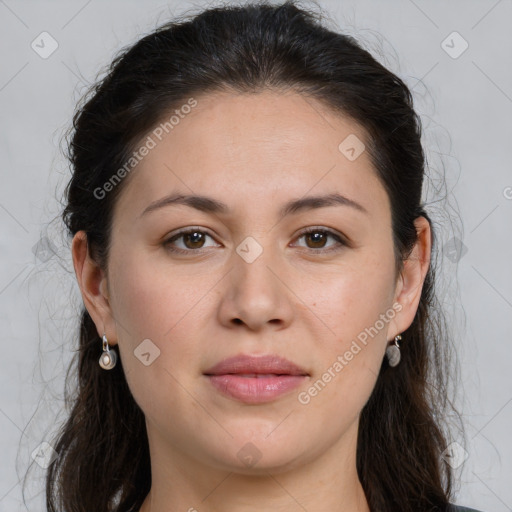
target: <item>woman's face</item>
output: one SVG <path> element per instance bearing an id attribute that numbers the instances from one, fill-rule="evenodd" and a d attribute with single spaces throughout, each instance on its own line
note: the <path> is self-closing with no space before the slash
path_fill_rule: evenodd
<path id="1" fill-rule="evenodd" d="M 407 286 L 394 272 L 390 203 L 363 147 L 364 133 L 355 123 L 328 112 L 318 103 L 296 94 L 263 93 L 251 95 L 218 94 L 195 98 L 198 103 L 168 131 L 155 129 L 141 142 L 151 148 L 132 172 L 115 206 L 108 276 L 99 286 L 108 301 L 101 314 L 93 313 L 99 333 L 106 331 L 110 344 L 117 343 L 130 390 L 145 415 L 152 449 L 226 470 L 251 473 L 267 470 L 282 471 L 310 462 L 334 447 L 355 447 L 358 417 L 373 389 L 388 342 L 410 325 L 415 314 L 423 272 Z M 225 359 L 241 355 L 257 356 L 276 355 L 299 366 L 302 376 L 276 376 L 279 370 L 257 367 L 270 377 L 241 376 L 256 373 L 238 365 L 238 375 L 212 377 L 207 370 Z M 208 197 L 205 201 L 172 202 L 151 209 L 153 202 L 175 195 Z M 192 229 L 192 234 L 176 235 L 182 229 Z M 335 194 L 347 201 L 324 199 Z M 293 201 L 298 205 L 282 210 Z"/>

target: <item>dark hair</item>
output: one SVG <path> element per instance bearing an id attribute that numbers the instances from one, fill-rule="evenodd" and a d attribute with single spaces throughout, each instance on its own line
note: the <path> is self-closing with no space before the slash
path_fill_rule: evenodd
<path id="1" fill-rule="evenodd" d="M 331 110 L 356 121 L 364 130 L 367 150 L 377 174 L 387 192 L 391 206 L 396 272 L 400 272 L 418 237 L 413 221 L 421 215 L 429 221 L 433 235 L 432 254 L 437 250 L 436 232 L 421 200 L 426 161 L 421 142 L 421 122 L 413 107 L 412 95 L 405 83 L 373 58 L 354 38 L 323 27 L 320 16 L 290 0 L 280 5 L 260 3 L 207 9 L 191 19 L 169 21 L 121 52 L 114 58 L 105 76 L 91 88 L 74 115 L 68 156 L 74 172 L 66 190 L 67 203 L 61 216 L 71 237 L 81 230 L 86 231 L 90 256 L 107 272 L 112 229 L 112 210 L 129 177 L 125 178 L 100 200 L 95 193 L 128 161 L 144 136 L 170 112 L 191 98 L 218 91 L 248 94 L 264 90 L 293 91 L 318 101 Z M 402 335 L 402 362 L 392 370 L 384 359 L 373 393 L 361 412 L 357 448 L 357 470 L 372 512 L 445 511 L 451 496 L 453 478 L 450 467 L 440 455 L 447 446 L 443 414 L 453 406 L 447 397 L 447 332 L 443 313 L 434 292 L 435 270 L 432 259 L 423 287 L 417 313 L 410 327 Z M 77 370 L 79 382 L 73 394 L 66 394 L 66 403 L 72 409 L 53 445 L 59 456 L 49 468 L 46 477 L 46 504 L 49 512 L 106 511 L 137 512 L 151 488 L 150 457 L 144 415 L 129 390 L 120 358 L 116 367 L 108 372 L 100 369 L 101 339 L 87 310 L 82 308 Z"/>

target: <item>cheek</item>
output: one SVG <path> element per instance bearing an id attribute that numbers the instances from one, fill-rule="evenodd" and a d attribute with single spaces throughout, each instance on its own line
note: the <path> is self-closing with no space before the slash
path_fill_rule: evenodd
<path id="1" fill-rule="evenodd" d="M 330 339 L 334 337 L 332 332 L 342 338 L 356 336 L 363 330 L 372 326 L 390 307 L 389 301 L 392 296 L 392 276 L 389 269 L 379 268 L 361 264 L 356 267 L 345 267 L 325 275 L 317 274 L 313 280 L 309 278 L 301 280 L 297 294 L 323 322 L 331 333 Z"/>
<path id="2" fill-rule="evenodd" d="M 320 368 L 320 389 L 325 383 L 329 390 L 325 395 L 340 403 L 356 405 L 362 399 L 366 400 L 371 392 L 380 369 L 388 335 L 388 328 L 396 313 L 391 304 L 393 278 L 391 262 L 379 262 L 374 258 L 360 258 L 358 264 L 348 265 L 327 276 L 315 279 L 314 283 L 303 281 L 299 292 L 305 297 L 304 301 L 315 315 L 315 325 L 312 333 Z M 311 312 L 304 311 L 304 315 L 308 314 L 311 319 Z"/>
<path id="3" fill-rule="evenodd" d="M 208 331 L 207 321 L 212 316 L 211 303 L 204 293 L 214 287 L 216 275 L 183 275 L 168 266 L 164 269 L 155 264 L 155 260 L 132 251 L 126 254 L 123 260 L 114 260 L 118 264 L 112 266 L 111 277 L 113 293 L 112 309 L 116 320 L 119 347 L 128 383 L 137 402 L 143 410 L 149 411 L 157 399 L 155 389 L 170 406 L 179 406 L 175 401 L 181 395 L 179 382 L 185 385 L 186 380 L 193 381 L 197 368 L 187 368 L 187 364 L 194 362 L 201 348 L 197 346 Z"/>
<path id="4" fill-rule="evenodd" d="M 148 418 L 158 418 L 162 413 L 162 403 L 166 410 L 184 410 L 183 397 L 187 398 L 182 388 L 193 389 L 188 380 L 193 380 L 195 368 L 189 370 L 184 362 L 193 361 L 198 351 L 193 339 L 201 339 L 195 333 L 202 330 L 200 323 L 206 316 L 201 298 L 211 286 L 203 281 L 203 285 L 177 273 L 165 272 L 137 253 L 129 253 L 121 260 L 113 260 L 118 264 L 112 266 L 111 276 L 112 286 L 112 308 L 116 320 L 119 348 L 128 385 L 136 402 Z"/>
<path id="5" fill-rule="evenodd" d="M 160 266 L 161 257 L 140 252 L 133 251 L 125 254 L 122 259 L 112 260 L 117 262 L 112 267 L 111 277 L 115 300 L 112 306 L 115 315 L 126 332 L 124 336 L 129 338 L 132 342 L 139 342 L 146 338 L 154 338 L 156 343 L 164 343 L 175 336 L 187 321 L 187 317 L 200 301 L 206 290 L 211 288 L 208 279 L 214 280 L 212 276 L 193 276 L 180 273 L 178 267 L 170 264 Z"/>
<path id="6" fill-rule="evenodd" d="M 335 432 L 345 428 L 354 420 L 366 403 L 375 385 L 385 351 L 388 324 L 396 312 L 389 306 L 389 280 L 380 272 L 351 272 L 323 282 L 321 287 L 311 289 L 309 300 L 317 319 L 312 334 L 315 347 L 315 357 L 318 361 L 316 373 L 311 380 L 310 385 L 300 397 L 300 403 L 308 405 L 323 422 L 330 422 Z M 315 332 L 317 328 L 322 332 Z"/>

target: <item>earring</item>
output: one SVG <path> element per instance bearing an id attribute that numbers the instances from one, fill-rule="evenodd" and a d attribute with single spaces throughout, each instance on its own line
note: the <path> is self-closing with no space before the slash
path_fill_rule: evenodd
<path id="1" fill-rule="evenodd" d="M 115 351 L 110 351 L 105 333 L 103 335 L 103 352 L 99 359 L 99 364 L 103 369 L 108 370 L 112 369 L 116 365 L 117 359 L 117 355 Z"/>
<path id="2" fill-rule="evenodd" d="M 394 367 L 398 365 L 400 361 L 401 357 L 400 347 L 398 341 L 402 339 L 401 335 L 397 335 L 394 340 L 394 344 L 387 347 L 386 351 L 386 355 L 388 359 L 389 366 Z"/>

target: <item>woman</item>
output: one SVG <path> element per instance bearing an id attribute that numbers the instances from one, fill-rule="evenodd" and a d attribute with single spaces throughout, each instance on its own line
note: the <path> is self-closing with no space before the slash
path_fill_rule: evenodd
<path id="1" fill-rule="evenodd" d="M 69 155 L 73 168 L 63 217 L 70 235 L 74 266 L 84 303 L 80 329 L 79 382 L 71 413 L 53 448 L 61 455 L 47 471 L 47 510 L 158 512 L 174 510 L 283 511 L 471 511 L 451 505 L 453 476 L 443 415 L 447 409 L 443 319 L 434 291 L 435 232 L 421 200 L 425 161 L 420 139 L 421 129 L 407 86 L 349 37 L 325 29 L 313 13 L 290 2 L 209 9 L 192 19 L 163 25 L 115 58 L 110 69 L 75 115 Z"/>

